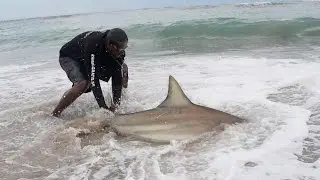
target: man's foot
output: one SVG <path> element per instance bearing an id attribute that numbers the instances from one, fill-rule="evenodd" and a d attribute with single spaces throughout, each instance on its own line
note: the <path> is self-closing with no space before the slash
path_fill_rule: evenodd
<path id="1" fill-rule="evenodd" d="M 55 112 L 53 112 L 49 115 L 56 117 L 60 117 L 61 113 Z"/>

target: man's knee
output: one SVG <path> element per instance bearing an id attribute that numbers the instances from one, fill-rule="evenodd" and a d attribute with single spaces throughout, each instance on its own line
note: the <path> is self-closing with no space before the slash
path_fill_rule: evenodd
<path id="1" fill-rule="evenodd" d="M 85 92 L 90 86 L 90 84 L 88 80 L 81 80 L 81 81 L 74 83 L 74 85 L 80 92 L 81 90 L 81 93 Z"/>

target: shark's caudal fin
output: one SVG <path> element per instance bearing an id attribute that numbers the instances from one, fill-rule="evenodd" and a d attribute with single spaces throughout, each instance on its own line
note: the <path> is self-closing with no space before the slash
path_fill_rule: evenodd
<path id="1" fill-rule="evenodd" d="M 185 94 L 177 81 L 170 75 L 169 78 L 169 82 L 168 93 L 166 99 L 157 107 L 176 107 L 187 106 L 193 104 L 188 98 Z"/>

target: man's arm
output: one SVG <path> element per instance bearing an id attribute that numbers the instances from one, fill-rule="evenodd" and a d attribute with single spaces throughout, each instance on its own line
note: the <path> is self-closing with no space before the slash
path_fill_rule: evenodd
<path id="1" fill-rule="evenodd" d="M 95 87 L 92 87 L 92 90 L 95 98 L 100 108 L 104 108 L 109 109 L 105 102 L 105 101 L 100 85 L 99 80 L 96 80 L 95 84 L 96 83 Z"/>
<path id="2" fill-rule="evenodd" d="M 105 101 L 101 88 L 99 80 L 99 70 L 97 62 L 95 55 L 99 47 L 98 46 L 99 36 L 95 36 L 93 35 L 88 37 L 87 37 L 84 50 L 85 56 L 86 71 L 87 71 L 89 81 L 95 98 L 100 108 L 108 108 L 105 102 Z"/>
<path id="3" fill-rule="evenodd" d="M 97 66 L 94 54 L 92 54 L 91 57 L 91 75 L 90 80 L 91 84 L 91 88 L 93 92 L 95 98 L 100 108 L 104 108 L 108 109 L 107 105 L 106 105 L 105 101 L 101 88 L 99 78 L 97 77 L 97 73 L 99 72 L 95 71 L 99 69 L 95 67 Z"/>
<path id="4" fill-rule="evenodd" d="M 112 79 L 112 86 L 113 100 L 115 108 L 119 106 L 120 105 L 122 89 L 122 72 L 121 67 L 120 67 L 116 69 L 113 74 Z"/>
<path id="5" fill-rule="evenodd" d="M 113 73 L 112 78 L 112 84 L 113 102 L 113 107 L 111 108 L 117 108 L 120 104 L 122 92 L 123 82 L 123 69 L 124 59 L 126 55 L 124 50 L 121 55 L 118 59 L 115 60 L 118 62 L 116 66 L 117 66 Z"/>

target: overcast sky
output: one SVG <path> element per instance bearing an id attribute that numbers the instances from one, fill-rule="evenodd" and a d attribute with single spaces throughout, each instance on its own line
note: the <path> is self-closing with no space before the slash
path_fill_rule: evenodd
<path id="1" fill-rule="evenodd" d="M 255 0 L 209 0 L 0 0 L 0 20 L 34 17 L 67 14 L 103 11 L 107 11 L 117 9 L 132 9 L 154 7 L 174 6 L 189 5 L 210 4 L 214 4 L 236 2 L 251 2 Z"/>

